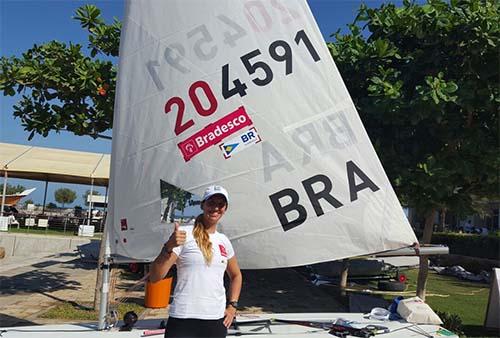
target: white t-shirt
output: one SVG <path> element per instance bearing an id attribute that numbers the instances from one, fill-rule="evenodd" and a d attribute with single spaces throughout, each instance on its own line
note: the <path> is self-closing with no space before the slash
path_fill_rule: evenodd
<path id="1" fill-rule="evenodd" d="M 177 318 L 212 319 L 218 319 L 223 318 L 226 305 L 226 292 L 224 286 L 224 274 L 227 266 L 228 260 L 234 256 L 234 250 L 229 240 L 224 234 L 217 232 L 209 235 L 212 246 L 213 256 L 211 264 L 207 266 L 204 258 L 193 236 L 193 232 L 194 226 L 184 226 L 179 229 L 186 231 L 187 236 L 185 244 L 173 249 L 174 253 L 179 256 L 176 262 L 177 268 L 177 283 L 174 292 L 173 301 L 169 309 L 169 316 Z"/>

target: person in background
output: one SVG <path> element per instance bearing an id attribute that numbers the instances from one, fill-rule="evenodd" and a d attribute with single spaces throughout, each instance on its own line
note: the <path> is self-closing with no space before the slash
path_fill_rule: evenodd
<path id="1" fill-rule="evenodd" d="M 169 309 L 169 316 L 164 336 L 168 338 L 179 337 L 226 337 L 227 329 L 235 318 L 242 284 L 242 275 L 232 246 L 228 238 L 223 234 L 217 231 L 217 225 L 227 209 L 229 197 L 227 192 L 222 186 L 211 186 L 206 189 L 201 202 L 203 213 L 198 216 L 193 225 L 180 227 L 176 222 L 174 231 L 151 266 L 149 280 L 155 282 L 163 279 L 173 265 L 177 264 L 177 281 L 174 291 L 173 301 Z M 226 271 L 230 278 L 230 285 L 228 297 L 224 286 L 224 275 Z"/>

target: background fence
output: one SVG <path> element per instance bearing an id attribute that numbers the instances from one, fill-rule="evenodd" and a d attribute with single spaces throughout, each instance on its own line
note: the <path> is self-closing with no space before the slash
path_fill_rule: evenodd
<path id="1" fill-rule="evenodd" d="M 95 233 L 102 233 L 105 222 L 105 217 L 93 218 L 89 220 L 86 216 L 79 217 L 68 215 L 53 215 L 49 214 L 41 214 L 37 215 L 21 214 L 14 215 L 16 221 L 12 221 L 9 225 L 9 231 L 12 232 L 35 233 L 40 233 L 68 235 L 78 235 L 79 225 L 93 225 Z"/>

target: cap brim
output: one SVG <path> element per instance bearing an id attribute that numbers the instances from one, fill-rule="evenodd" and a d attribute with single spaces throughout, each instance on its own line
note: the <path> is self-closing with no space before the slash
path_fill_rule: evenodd
<path id="1" fill-rule="evenodd" d="M 223 193 L 217 192 L 215 193 L 214 193 L 205 197 L 202 201 L 203 202 L 212 197 L 216 195 L 220 195 L 225 198 L 226 202 L 228 202 L 228 198 Z"/>

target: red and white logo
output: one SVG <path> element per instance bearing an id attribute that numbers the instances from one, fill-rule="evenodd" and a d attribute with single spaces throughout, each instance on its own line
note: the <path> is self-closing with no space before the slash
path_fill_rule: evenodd
<path id="1" fill-rule="evenodd" d="M 182 141 L 177 145 L 181 152 L 186 162 L 198 154 L 214 145 L 218 144 L 224 139 L 242 129 L 253 124 L 244 107 L 242 106 L 218 120 L 204 127 L 204 128 L 188 138 Z"/>
<path id="2" fill-rule="evenodd" d="M 125 219 L 121 219 L 120 221 L 121 225 L 121 230 L 124 231 L 128 230 L 127 219 L 123 218 Z"/>
<path id="3" fill-rule="evenodd" d="M 221 244 L 219 244 L 219 246 L 220 252 L 223 257 L 227 257 L 227 253 L 225 247 Z"/>
<path id="4" fill-rule="evenodd" d="M 198 146 L 197 146 L 195 141 L 193 140 L 188 140 L 188 141 L 182 144 L 182 153 L 185 154 L 187 155 L 185 156 L 189 156 L 192 154 L 196 154 L 198 151 Z"/>

